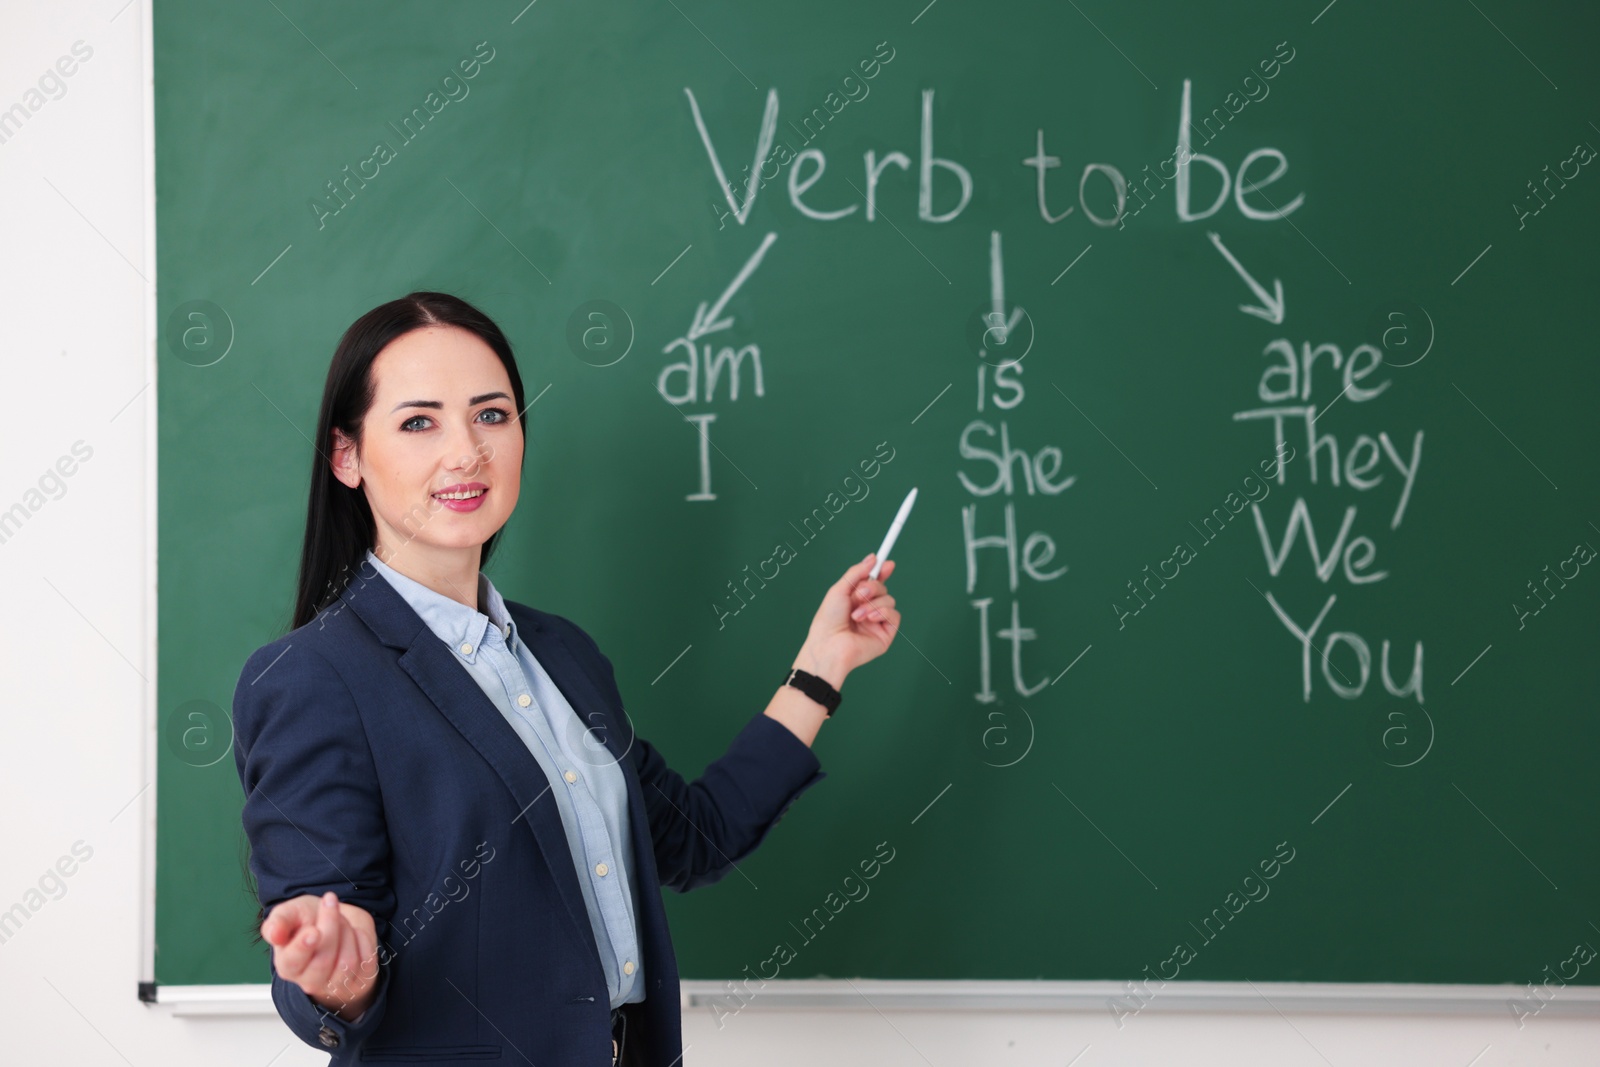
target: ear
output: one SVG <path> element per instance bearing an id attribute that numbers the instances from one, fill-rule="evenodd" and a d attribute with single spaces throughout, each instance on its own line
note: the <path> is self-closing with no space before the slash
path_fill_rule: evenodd
<path id="1" fill-rule="evenodd" d="M 330 463 L 334 476 L 349 488 L 354 489 L 360 487 L 359 459 L 354 441 L 340 429 L 333 428 L 333 454 Z"/>

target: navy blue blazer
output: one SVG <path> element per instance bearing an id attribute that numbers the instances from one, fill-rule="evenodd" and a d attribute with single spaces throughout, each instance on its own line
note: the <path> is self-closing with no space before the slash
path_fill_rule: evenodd
<path id="1" fill-rule="evenodd" d="M 420 1065 L 487 1059 L 561 1067 L 611 1064 L 610 1009 L 606 982 L 550 784 L 523 742 L 453 654 L 381 575 L 360 575 L 318 618 L 252 653 L 234 695 L 235 758 L 245 796 L 242 816 L 262 915 L 283 899 L 331 891 L 372 913 L 380 945 L 378 998 L 356 1024 L 345 1023 L 271 968 L 273 1000 L 282 1018 L 304 1042 L 332 1052 L 331 1066 L 390 1060 Z M 687 783 L 631 725 L 609 661 L 585 631 L 564 617 L 506 601 L 520 634 L 584 722 L 622 767 L 628 793 L 646 995 L 630 1035 L 652 1067 L 670 1067 L 682 1057 L 679 978 L 659 886 L 683 891 L 717 882 L 764 839 L 797 797 L 825 776 L 810 748 L 777 720 L 758 712 L 696 781 Z"/>

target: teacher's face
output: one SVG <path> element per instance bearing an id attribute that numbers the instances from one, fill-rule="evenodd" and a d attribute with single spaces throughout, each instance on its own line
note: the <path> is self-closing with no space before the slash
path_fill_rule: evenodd
<path id="1" fill-rule="evenodd" d="M 508 374 L 494 351 L 475 334 L 453 326 L 431 326 L 409 332 L 387 345 L 372 362 L 375 397 L 363 423 L 359 450 L 336 444 L 335 472 L 345 484 L 363 486 L 377 526 L 376 555 L 388 562 L 397 552 L 408 558 L 449 556 L 454 551 L 475 551 L 507 521 L 518 499 L 524 438 Z M 465 501 L 440 497 L 441 492 L 453 496 L 478 493 Z"/>

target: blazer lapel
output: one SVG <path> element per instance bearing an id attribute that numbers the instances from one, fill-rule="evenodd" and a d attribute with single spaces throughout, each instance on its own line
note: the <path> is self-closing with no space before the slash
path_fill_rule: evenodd
<path id="1" fill-rule="evenodd" d="M 470 675 L 390 583 L 366 563 L 341 596 L 387 646 L 404 650 L 398 663 L 504 782 L 510 790 L 550 870 L 565 907 L 583 937 L 593 946 L 593 934 L 555 800 L 544 796 L 552 787 L 523 741 Z"/>

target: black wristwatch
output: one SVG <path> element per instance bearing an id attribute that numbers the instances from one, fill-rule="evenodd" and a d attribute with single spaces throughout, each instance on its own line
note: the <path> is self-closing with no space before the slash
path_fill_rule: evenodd
<path id="1" fill-rule="evenodd" d="M 841 694 L 824 679 L 798 668 L 793 668 L 785 680 L 785 684 L 796 688 L 825 708 L 827 716 L 831 717 L 841 701 Z"/>

